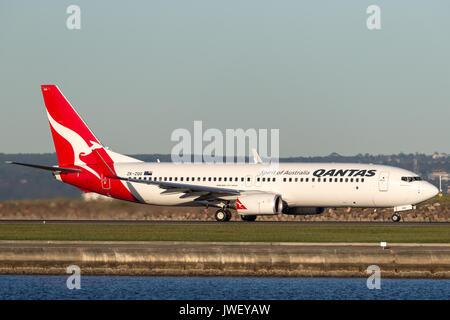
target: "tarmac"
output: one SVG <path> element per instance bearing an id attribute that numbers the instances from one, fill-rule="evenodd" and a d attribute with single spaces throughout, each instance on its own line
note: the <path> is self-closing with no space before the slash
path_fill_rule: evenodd
<path id="1" fill-rule="evenodd" d="M 147 225 L 158 224 L 183 225 L 209 225 L 232 224 L 237 225 L 241 224 L 272 225 L 324 225 L 337 226 L 341 225 L 348 226 L 425 226 L 439 225 L 446 226 L 450 226 L 450 222 L 401 222 L 397 223 L 391 222 L 371 222 L 363 221 L 359 222 L 318 221 L 256 221 L 252 222 L 240 221 L 218 222 L 214 221 L 198 221 L 190 220 L 192 221 L 169 220 L 26 220 L 20 219 L 22 220 L 0 220 L 0 224 L 40 224 L 44 223 L 53 224 L 125 224 Z"/>

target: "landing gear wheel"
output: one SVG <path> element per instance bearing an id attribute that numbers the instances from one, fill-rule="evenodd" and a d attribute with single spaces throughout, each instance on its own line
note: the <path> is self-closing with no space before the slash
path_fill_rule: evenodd
<path id="1" fill-rule="evenodd" d="M 257 216 L 255 215 L 241 215 L 241 219 L 244 221 L 247 221 L 252 222 L 256 220 Z"/>
<path id="2" fill-rule="evenodd" d="M 232 216 L 231 212 L 230 211 L 225 209 L 224 212 L 225 210 L 226 216 L 226 220 L 224 221 L 230 221 L 230 220 Z"/>
<path id="3" fill-rule="evenodd" d="M 216 211 L 215 215 L 215 219 L 219 222 L 224 222 L 229 221 L 229 220 L 231 217 L 231 213 L 227 212 L 227 210 L 220 209 Z"/>
<path id="4" fill-rule="evenodd" d="M 391 218 L 393 222 L 399 222 L 401 220 L 401 216 L 396 213 L 394 213 Z"/>

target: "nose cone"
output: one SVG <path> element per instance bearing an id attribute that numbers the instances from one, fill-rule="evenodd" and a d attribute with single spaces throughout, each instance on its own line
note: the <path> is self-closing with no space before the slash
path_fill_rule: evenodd
<path id="1" fill-rule="evenodd" d="M 439 194 L 439 189 L 430 183 L 427 182 L 423 187 L 423 194 L 426 199 L 429 199 Z"/>

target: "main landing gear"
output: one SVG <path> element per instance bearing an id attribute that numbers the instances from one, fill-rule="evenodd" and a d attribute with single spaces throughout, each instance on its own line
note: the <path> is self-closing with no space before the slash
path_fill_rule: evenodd
<path id="1" fill-rule="evenodd" d="M 217 210 L 215 214 L 215 219 L 219 222 L 226 222 L 230 220 L 231 218 L 231 212 L 225 208 L 224 208 Z"/>
<path id="2" fill-rule="evenodd" d="M 393 222 L 399 222 L 401 220 L 401 216 L 399 214 L 395 213 L 394 213 L 391 218 Z"/>

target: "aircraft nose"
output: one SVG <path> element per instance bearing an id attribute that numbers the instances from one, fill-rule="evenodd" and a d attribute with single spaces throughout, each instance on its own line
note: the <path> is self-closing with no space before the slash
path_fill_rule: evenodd
<path id="1" fill-rule="evenodd" d="M 430 183 L 427 182 L 424 187 L 423 190 L 423 194 L 429 199 L 439 194 L 439 189 Z"/>

